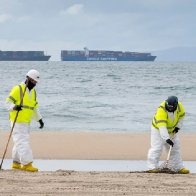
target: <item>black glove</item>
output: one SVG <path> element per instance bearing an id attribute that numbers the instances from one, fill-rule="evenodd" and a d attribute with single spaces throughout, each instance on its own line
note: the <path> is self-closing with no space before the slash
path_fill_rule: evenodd
<path id="1" fill-rule="evenodd" d="M 175 130 L 174 128 L 173 133 L 179 133 L 177 132 L 181 129 L 177 127 L 175 127 Z"/>
<path id="2" fill-rule="evenodd" d="M 20 105 L 15 105 L 13 108 L 13 110 L 20 111 L 22 110 L 22 106 Z"/>
<path id="3" fill-rule="evenodd" d="M 42 129 L 44 127 L 44 123 L 42 119 L 39 120 L 40 126 L 39 128 Z"/>
<path id="4" fill-rule="evenodd" d="M 168 139 L 167 138 L 166 142 L 173 147 L 174 144 L 172 140 Z"/>

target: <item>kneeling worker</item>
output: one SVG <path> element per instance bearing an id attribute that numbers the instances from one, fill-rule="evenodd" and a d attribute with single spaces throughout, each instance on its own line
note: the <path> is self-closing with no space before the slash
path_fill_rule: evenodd
<path id="1" fill-rule="evenodd" d="M 13 145 L 12 156 L 13 160 L 12 169 L 18 169 L 26 171 L 35 172 L 39 170 L 32 165 L 33 159 L 32 151 L 30 147 L 29 141 L 29 137 L 30 127 L 31 118 L 34 117 L 34 119 L 40 123 L 40 128 L 44 128 L 44 124 L 42 120 L 42 117 L 39 111 L 37 101 L 36 92 L 34 88 L 39 80 L 39 72 L 35 70 L 30 70 L 26 75 L 26 80 L 19 85 L 15 86 L 11 91 L 8 98 L 6 100 L 6 106 L 10 114 L 11 128 L 15 120 L 16 120 L 12 135 L 14 146 Z M 17 111 L 18 113 L 17 119 L 16 117 Z"/>
<path id="2" fill-rule="evenodd" d="M 172 146 L 170 158 L 170 162 L 175 168 L 178 172 L 178 173 L 185 174 L 189 173 L 188 169 L 184 168 L 182 160 L 180 154 L 180 145 L 179 138 L 177 133 L 182 127 L 185 114 L 184 108 L 181 102 L 179 102 L 177 97 L 175 96 L 170 96 L 167 100 L 161 103 L 156 112 L 152 121 L 151 132 L 151 147 L 148 153 L 148 172 L 153 173 L 158 173 L 159 171 L 158 167 L 159 161 L 163 148 L 164 146 L 168 151 L 170 145 Z"/>

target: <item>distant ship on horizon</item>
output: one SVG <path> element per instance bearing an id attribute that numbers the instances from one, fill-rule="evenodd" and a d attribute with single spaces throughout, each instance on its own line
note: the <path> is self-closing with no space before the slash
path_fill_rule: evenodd
<path id="1" fill-rule="evenodd" d="M 44 51 L 1 51 L 0 49 L 0 61 L 47 61 L 49 60 L 51 56 L 50 55 L 46 55 L 45 56 Z"/>
<path id="2" fill-rule="evenodd" d="M 122 52 L 124 51 L 119 51 L 101 50 L 90 50 L 86 47 L 85 46 L 84 50 L 61 50 L 61 61 L 154 61 L 156 57 L 157 56 L 152 56 L 151 53 L 130 52 L 128 51 Z"/>

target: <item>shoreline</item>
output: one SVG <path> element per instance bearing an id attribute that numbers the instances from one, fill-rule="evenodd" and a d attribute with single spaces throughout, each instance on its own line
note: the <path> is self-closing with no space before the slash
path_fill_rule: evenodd
<path id="1" fill-rule="evenodd" d="M 46 159 L 89 160 L 146 160 L 148 151 L 150 147 L 150 132 L 146 133 L 108 132 L 82 131 L 78 132 L 70 131 L 62 132 L 64 131 L 31 131 L 30 136 L 31 147 L 33 152 L 34 159 Z M 179 135 L 181 143 L 181 156 L 184 161 L 195 161 L 196 157 L 194 151 L 189 149 L 195 149 L 196 145 L 196 134 L 190 133 L 180 133 Z M 0 132 L 0 153 L 3 154 L 10 132 Z M 11 159 L 11 152 L 13 144 L 12 139 L 11 139 L 7 150 L 6 159 Z M 166 156 L 164 152 L 162 155 L 162 159 L 165 159 Z"/>

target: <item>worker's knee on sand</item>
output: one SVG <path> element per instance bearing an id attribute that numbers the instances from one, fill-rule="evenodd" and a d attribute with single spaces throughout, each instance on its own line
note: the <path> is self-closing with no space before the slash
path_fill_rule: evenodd
<path id="1" fill-rule="evenodd" d="M 149 170 L 152 170 L 158 168 L 159 164 L 159 161 L 158 161 L 154 159 L 149 158 L 147 161 L 147 166 Z"/>

